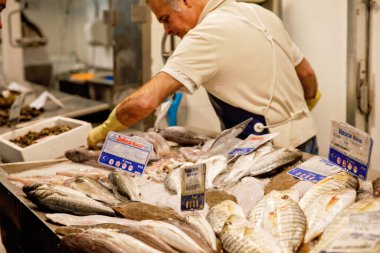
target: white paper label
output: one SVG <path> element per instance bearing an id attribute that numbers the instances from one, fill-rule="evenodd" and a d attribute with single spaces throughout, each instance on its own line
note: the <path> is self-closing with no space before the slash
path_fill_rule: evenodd
<path id="1" fill-rule="evenodd" d="M 46 103 L 47 99 L 49 99 L 62 108 L 64 108 L 64 106 L 61 101 L 58 100 L 55 96 L 50 93 L 46 91 L 42 92 L 44 93 L 41 93 L 39 97 L 38 97 L 28 105 L 32 108 L 36 108 L 38 110 L 44 107 L 45 103 Z"/>

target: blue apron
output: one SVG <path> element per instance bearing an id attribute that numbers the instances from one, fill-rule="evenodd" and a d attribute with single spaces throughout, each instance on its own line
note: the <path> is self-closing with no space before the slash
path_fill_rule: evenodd
<path id="1" fill-rule="evenodd" d="M 249 134 L 261 135 L 270 133 L 267 128 L 266 128 L 260 132 L 256 131 L 254 126 L 258 123 L 260 123 L 264 126 L 266 126 L 266 122 L 264 116 L 255 114 L 242 109 L 231 105 L 219 99 L 208 92 L 207 92 L 212 105 L 221 123 L 222 130 L 230 128 L 235 126 L 245 120 L 250 118 L 254 118 L 248 125 L 245 129 L 238 137 L 244 140 Z"/>

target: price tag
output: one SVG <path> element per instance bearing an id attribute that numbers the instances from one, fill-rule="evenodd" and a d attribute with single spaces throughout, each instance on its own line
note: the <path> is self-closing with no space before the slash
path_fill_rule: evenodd
<path id="1" fill-rule="evenodd" d="M 315 156 L 301 164 L 295 168 L 288 171 L 287 173 L 301 180 L 305 181 L 309 181 L 313 183 L 316 183 L 328 176 L 335 174 L 341 171 L 341 168 L 333 163 L 327 159 L 320 156 Z"/>
<path id="2" fill-rule="evenodd" d="M 38 97 L 33 101 L 29 104 L 29 107 L 34 108 L 38 110 L 42 108 L 45 104 L 47 100 L 48 99 L 49 99 L 62 108 L 64 108 L 64 106 L 61 101 L 60 101 L 53 95 L 49 92 L 47 91 L 43 91 L 45 92 L 41 93 L 39 97 Z"/>
<path id="3" fill-rule="evenodd" d="M 369 231 L 374 232 L 380 235 L 380 211 L 370 211 L 372 212 L 368 212 L 352 213 L 349 218 L 349 227 L 354 230 L 357 231 Z"/>
<path id="4" fill-rule="evenodd" d="M 368 172 L 370 159 L 373 143 L 373 141 L 368 134 L 362 131 L 347 124 L 339 122 L 332 121 L 331 137 L 329 153 L 329 160 L 341 167 L 348 172 L 359 178 L 363 180 L 367 179 Z"/>
<path id="5" fill-rule="evenodd" d="M 141 141 L 129 136 L 124 135 L 114 132 L 109 132 L 106 139 L 101 153 L 98 159 L 99 164 L 100 163 L 114 168 L 121 169 L 134 174 L 141 175 L 143 172 L 147 163 L 150 153 L 153 148 L 152 144 Z"/>
<path id="6" fill-rule="evenodd" d="M 203 162 L 203 164 L 199 164 L 182 168 L 181 171 L 181 211 L 203 210 L 205 203 L 205 178 L 206 166 Z"/>
<path id="7" fill-rule="evenodd" d="M 13 103 L 10 109 L 9 113 L 9 117 L 8 122 L 11 123 L 17 123 L 20 117 L 20 115 L 22 107 L 24 100 L 24 95 L 22 92 L 16 99 Z"/>
<path id="8" fill-rule="evenodd" d="M 232 150 L 227 154 L 230 155 L 237 156 L 246 155 L 252 152 L 258 148 L 258 147 L 274 138 L 279 134 L 277 133 L 273 133 L 275 134 L 256 135 L 250 134 L 243 142 L 239 144 Z"/>

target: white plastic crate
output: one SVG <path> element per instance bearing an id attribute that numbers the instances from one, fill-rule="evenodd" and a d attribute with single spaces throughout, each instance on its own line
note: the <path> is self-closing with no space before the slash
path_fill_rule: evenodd
<path id="1" fill-rule="evenodd" d="M 22 128 L 0 135 L 0 154 L 2 162 L 17 162 L 30 161 L 45 160 L 63 157 L 66 150 L 76 148 L 87 145 L 87 137 L 92 127 L 90 123 L 84 121 L 59 116 L 40 121 Z M 43 128 L 56 126 L 61 125 L 69 125 L 72 129 L 57 135 L 50 136 L 46 139 L 42 139 L 38 142 L 27 147 L 23 148 L 10 141 L 12 139 L 26 134 L 30 131 L 35 132 L 40 132 Z"/>

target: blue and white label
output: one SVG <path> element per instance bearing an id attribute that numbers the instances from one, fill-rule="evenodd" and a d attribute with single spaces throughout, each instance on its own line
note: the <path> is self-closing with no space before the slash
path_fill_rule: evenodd
<path id="1" fill-rule="evenodd" d="M 341 168 L 323 157 L 319 156 L 313 156 L 313 157 L 299 165 L 295 168 L 288 171 L 287 173 L 301 180 L 308 181 L 313 182 L 311 183 L 316 183 L 328 176 L 335 174 L 341 171 Z"/>
<path id="2" fill-rule="evenodd" d="M 373 141 L 368 134 L 345 123 L 338 122 L 332 121 L 331 137 L 329 153 L 329 160 L 339 166 L 345 170 L 349 173 L 363 180 L 367 179 L 368 172 L 373 143 Z"/>
<path id="3" fill-rule="evenodd" d="M 148 161 L 151 152 L 153 148 L 152 144 L 140 141 L 130 136 L 123 135 L 115 132 L 109 132 L 106 139 L 101 153 L 98 159 L 99 164 L 100 163 L 114 168 L 121 169 L 134 174 L 141 175 L 143 172 Z"/>
<path id="4" fill-rule="evenodd" d="M 181 169 L 181 211 L 203 210 L 205 203 L 205 180 L 206 166 L 203 162 L 202 164 L 198 164 L 191 166 L 186 167 Z"/>
<path id="5" fill-rule="evenodd" d="M 269 141 L 278 135 L 278 133 L 272 133 L 274 134 L 256 135 L 250 134 L 242 143 L 237 145 L 234 149 L 229 152 L 228 151 L 228 155 L 238 156 L 245 155 L 249 154 L 255 150 L 260 146 L 265 143 Z"/>

